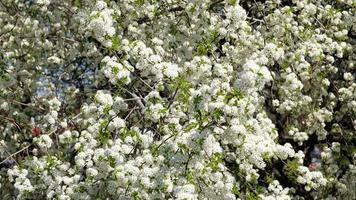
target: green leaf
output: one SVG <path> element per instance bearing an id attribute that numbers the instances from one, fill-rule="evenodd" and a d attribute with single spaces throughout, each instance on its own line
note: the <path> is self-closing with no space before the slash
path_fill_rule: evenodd
<path id="1" fill-rule="evenodd" d="M 156 144 L 151 144 L 149 147 L 149 149 L 153 156 L 159 155 L 157 154 L 160 152 L 157 151 L 158 145 Z"/>
<path id="2" fill-rule="evenodd" d="M 213 48 L 213 45 L 216 41 L 219 35 L 217 30 L 214 30 L 210 32 L 197 44 L 196 51 L 195 55 L 201 55 L 199 56 L 206 55 L 207 55 L 209 51 Z"/>
<path id="3" fill-rule="evenodd" d="M 80 8 L 81 8 L 81 0 L 74 0 L 74 6 Z"/>
<path id="4" fill-rule="evenodd" d="M 271 165 L 272 163 L 272 157 L 267 153 L 263 153 L 262 156 L 263 160 L 267 162 L 267 164 Z"/>
<path id="5" fill-rule="evenodd" d="M 111 156 L 109 156 L 108 159 L 109 165 L 114 168 L 116 166 L 116 162 L 115 158 L 114 158 Z"/>
<path id="6" fill-rule="evenodd" d="M 90 15 L 90 20 L 92 20 L 100 17 L 100 12 L 96 13 L 95 15 L 91 16 Z"/>
<path id="7" fill-rule="evenodd" d="M 209 44 L 205 44 L 205 42 L 202 42 L 198 44 L 196 52 L 196 55 L 201 55 L 199 56 L 205 55 L 207 54 L 210 48 L 210 45 Z"/>
<path id="8" fill-rule="evenodd" d="M 137 191 L 136 191 L 132 193 L 132 196 L 134 200 L 141 200 L 142 199 Z"/>
<path id="9" fill-rule="evenodd" d="M 194 105 L 196 105 L 200 103 L 203 99 L 203 97 L 201 96 L 196 96 L 193 100 Z"/>
<path id="10" fill-rule="evenodd" d="M 106 105 L 103 111 L 103 113 L 107 116 L 108 116 L 111 109 L 111 106 L 110 105 Z"/>
<path id="11" fill-rule="evenodd" d="M 227 102 L 234 98 L 240 99 L 244 98 L 244 94 L 240 89 L 236 88 L 233 89 L 229 92 L 227 93 L 225 97 L 225 101 Z"/>
<path id="12" fill-rule="evenodd" d="M 121 42 L 120 38 L 116 36 L 114 36 L 111 38 L 112 44 L 112 48 L 113 50 L 117 50 L 120 46 Z"/>
<path id="13" fill-rule="evenodd" d="M 136 0 L 135 3 L 136 5 L 141 6 L 145 3 L 145 0 Z"/>
<path id="14" fill-rule="evenodd" d="M 237 0 L 230 0 L 227 2 L 231 5 L 235 6 L 237 2 Z"/>
<path id="15" fill-rule="evenodd" d="M 348 168 L 349 164 L 351 164 L 350 160 L 345 156 L 342 156 L 338 161 L 339 165 L 341 169 L 345 169 Z"/>
<path id="16" fill-rule="evenodd" d="M 188 126 L 183 130 L 186 132 L 188 132 L 194 128 L 199 124 L 195 122 L 188 124 Z"/>
<path id="17" fill-rule="evenodd" d="M 194 172 L 193 171 L 189 171 L 186 176 L 187 179 L 189 183 L 193 184 L 197 183 L 196 182 L 194 175 Z"/>
<path id="18" fill-rule="evenodd" d="M 115 76 L 118 72 L 118 68 L 115 66 L 111 68 L 113 69 L 112 70 L 113 74 L 115 74 Z"/>
<path id="19" fill-rule="evenodd" d="M 236 183 L 235 182 L 232 189 L 232 193 L 236 195 L 240 196 L 240 193 Z"/>
<path id="20" fill-rule="evenodd" d="M 166 108 L 164 108 L 160 110 L 160 113 L 164 114 L 168 113 L 168 109 Z"/>
<path id="21" fill-rule="evenodd" d="M 106 130 L 107 125 L 108 127 L 109 122 L 110 121 L 106 119 L 102 121 L 99 126 L 99 133 L 98 140 L 100 144 L 106 144 L 110 137 L 110 133 Z"/>
<path id="22" fill-rule="evenodd" d="M 182 143 L 178 143 L 178 147 L 182 152 L 184 154 L 190 151 L 189 150 L 189 149 L 187 145 Z"/>
<path id="23" fill-rule="evenodd" d="M 219 168 L 219 164 L 222 163 L 223 158 L 223 154 L 221 153 L 214 153 L 210 159 L 210 163 L 208 165 L 213 171 L 217 171 Z"/>
<path id="24" fill-rule="evenodd" d="M 177 96 L 177 100 L 184 102 L 188 102 L 190 97 L 190 89 L 192 86 L 190 82 L 186 80 L 186 78 L 179 76 L 174 81 L 174 87 L 173 85 L 174 91 L 177 87 L 179 89 L 178 92 Z"/>
<path id="25" fill-rule="evenodd" d="M 212 114 L 212 118 L 216 121 L 220 120 L 220 116 L 221 118 L 224 114 L 224 112 L 220 109 L 215 109 L 213 113 Z"/>
<path id="26" fill-rule="evenodd" d="M 125 138 L 129 136 L 132 137 L 137 137 L 137 132 L 126 127 L 125 127 L 120 135 L 120 138 L 124 140 Z"/>
<path id="27" fill-rule="evenodd" d="M 265 181 L 269 184 L 271 184 L 274 180 L 274 178 L 273 173 L 272 175 L 268 175 L 265 177 Z"/>
<path id="28" fill-rule="evenodd" d="M 288 160 L 286 165 L 283 168 L 283 170 L 287 177 L 291 182 L 296 183 L 296 180 L 299 175 L 299 170 L 298 172 L 299 164 L 297 160 L 298 159 L 292 159 L 294 160 Z"/>
<path id="29" fill-rule="evenodd" d="M 171 25 L 170 28 L 170 34 L 175 35 L 179 32 L 178 31 L 177 26 L 173 25 Z"/>
<path id="30" fill-rule="evenodd" d="M 198 139 L 197 139 L 196 143 L 200 146 L 202 146 L 204 144 L 205 138 L 200 138 Z"/>
<path id="31" fill-rule="evenodd" d="M 261 199 L 258 195 L 251 192 L 249 192 L 248 194 L 247 192 L 246 199 L 247 200 L 261 200 Z"/>

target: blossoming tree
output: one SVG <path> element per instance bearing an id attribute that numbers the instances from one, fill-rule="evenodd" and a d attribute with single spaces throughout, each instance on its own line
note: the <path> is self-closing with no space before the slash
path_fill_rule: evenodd
<path id="1" fill-rule="evenodd" d="M 356 5 L 354 0 L 201 0 L 0 0 L 0 199 L 173 199 L 264 199 L 268 200 L 311 199 L 355 199 L 356 157 L 356 85 L 355 81 Z"/>

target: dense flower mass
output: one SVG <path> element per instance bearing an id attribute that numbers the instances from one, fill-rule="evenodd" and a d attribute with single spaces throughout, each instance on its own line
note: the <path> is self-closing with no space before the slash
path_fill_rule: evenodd
<path id="1" fill-rule="evenodd" d="M 356 199 L 356 81 L 355 50 L 356 40 L 356 2 L 352 0 L 163 0 L 0 0 L 0 199 L 56 199 L 60 200 L 79 199 L 222 199 L 227 200 Z"/>

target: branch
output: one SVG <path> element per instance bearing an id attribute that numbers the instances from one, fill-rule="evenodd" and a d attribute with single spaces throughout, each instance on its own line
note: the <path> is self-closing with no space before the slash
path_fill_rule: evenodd
<path id="1" fill-rule="evenodd" d="M 209 8 L 207 9 L 212 10 L 214 7 L 215 6 L 224 1 L 225 0 L 218 0 L 210 4 Z"/>
<path id="2" fill-rule="evenodd" d="M 28 104 L 20 102 L 15 100 L 11 100 L 12 103 L 25 106 L 30 107 L 37 110 L 45 111 L 47 110 L 41 107 L 36 107 L 28 103 Z"/>
<path id="3" fill-rule="evenodd" d="M 5 35 L 13 31 L 16 26 L 17 26 L 18 20 L 17 14 L 16 13 L 16 18 L 15 25 L 9 30 L 2 33 L 0 33 L 0 38 Z"/>
<path id="4" fill-rule="evenodd" d="M 21 132 L 21 127 L 19 125 L 16 121 L 15 119 L 11 118 L 8 117 L 0 114 L 0 116 L 1 116 L 5 119 L 14 124 L 15 124 L 15 125 L 19 132 L 20 130 Z"/>
<path id="5" fill-rule="evenodd" d="M 141 100 L 141 99 L 144 100 L 144 99 L 136 95 L 135 93 L 131 92 L 127 89 L 123 87 L 119 87 L 124 90 L 128 93 L 135 99 L 137 103 L 140 107 L 142 109 L 146 108 L 145 107 Z"/>
<path id="6" fill-rule="evenodd" d="M 34 142 L 32 142 L 32 143 L 26 146 L 20 150 L 10 155 L 2 161 L 1 160 L 0 165 L 16 155 L 26 150 L 34 144 Z M 50 133 L 47 135 L 49 136 L 56 132 L 58 130 L 55 130 Z"/>
<path id="7" fill-rule="evenodd" d="M 20 150 L 12 154 L 6 158 L 2 161 L 0 162 L 0 166 L 2 164 L 14 156 L 29 148 L 29 147 L 33 145 L 31 144 L 30 144 L 26 146 Z"/>
<path id="8" fill-rule="evenodd" d="M 151 20 L 148 16 L 144 16 L 142 17 L 137 19 L 137 23 L 140 24 L 151 21 L 152 19 Z M 183 7 L 179 6 L 175 7 L 174 7 L 167 10 L 169 12 L 174 12 L 183 11 L 184 9 Z M 165 11 L 163 11 L 159 13 L 156 15 L 159 16 L 165 13 Z"/>

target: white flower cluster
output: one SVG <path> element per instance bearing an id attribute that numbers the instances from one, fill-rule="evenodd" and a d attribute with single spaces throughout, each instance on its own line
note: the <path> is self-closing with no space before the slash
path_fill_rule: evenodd
<path id="1" fill-rule="evenodd" d="M 288 188 L 284 188 L 280 185 L 279 181 L 276 180 L 271 183 L 270 183 L 268 187 L 268 192 L 270 192 L 266 195 L 259 195 L 262 199 L 263 200 L 289 200 L 292 198 L 287 194 L 289 193 L 289 189 Z"/>
<path id="2" fill-rule="evenodd" d="M 109 38 L 115 35 L 115 31 L 113 16 L 114 10 L 109 8 L 107 8 L 107 4 L 103 1 L 97 1 L 96 5 L 95 10 L 90 13 L 89 18 L 90 19 L 89 24 L 89 29 L 93 36 L 106 47 L 112 47 L 112 40 Z"/>
<path id="3" fill-rule="evenodd" d="M 15 169 L 11 169 L 7 171 L 7 175 L 8 175 L 10 181 L 15 181 L 14 187 L 18 190 L 20 195 L 17 197 L 21 198 L 25 198 L 25 194 L 24 196 L 22 195 L 29 192 L 33 192 L 35 189 L 35 188 L 31 183 L 30 179 L 27 178 L 28 174 L 28 170 L 24 169 L 20 169 L 17 167 L 13 168 Z"/>
<path id="4" fill-rule="evenodd" d="M 43 149 L 47 149 L 51 147 L 53 143 L 52 139 L 47 135 L 41 135 L 40 137 L 35 139 L 35 141 L 40 148 Z"/>
<path id="5" fill-rule="evenodd" d="M 311 189 L 315 189 L 326 185 L 327 183 L 327 179 L 324 178 L 322 173 L 319 171 L 309 171 L 309 169 L 308 168 L 304 166 L 300 166 L 298 170 L 300 174 L 300 176 L 298 176 L 297 181 L 299 183 L 305 185 L 305 189 L 306 191 L 310 191 Z"/>
<path id="6" fill-rule="evenodd" d="M 101 90 L 99 92 L 98 90 L 95 96 L 95 100 L 99 103 L 104 106 L 109 105 L 113 105 L 113 99 L 109 91 L 105 91 Z"/>
<path id="7" fill-rule="evenodd" d="M 58 118 L 58 111 L 60 110 L 61 102 L 55 97 L 53 98 L 47 102 L 49 106 L 50 111 L 49 113 L 45 115 L 46 120 L 49 124 L 53 126 Z"/>
<path id="8" fill-rule="evenodd" d="M 4 0 L 0 5 L 0 47 L 0 192 L 1 199 L 136 199 L 217 199 L 228 200 L 251 199 L 279 200 L 302 199 L 355 199 L 356 156 L 355 152 L 356 108 L 355 57 L 356 32 L 353 0 L 296 0 L 284 1 L 276 0 L 254 1 L 245 0 L 213 1 L 200 0 L 188 1 L 101 0 L 69 1 L 62 0 L 20 1 Z"/>
<path id="9" fill-rule="evenodd" d="M 55 97 L 53 98 L 52 99 L 48 101 L 48 104 L 51 110 L 58 111 L 59 111 L 61 104 L 61 102 Z"/>
<path id="10" fill-rule="evenodd" d="M 124 82 L 122 83 L 127 84 L 131 82 L 130 73 L 132 70 L 133 72 L 133 67 L 128 64 L 130 63 L 126 62 L 123 64 L 117 62 L 117 58 L 115 57 L 111 57 L 107 56 L 103 58 L 104 59 L 100 62 L 104 65 L 103 66 L 101 70 L 110 83 L 115 84 L 119 81 Z"/>
<path id="11" fill-rule="evenodd" d="M 299 132 L 297 128 L 293 128 L 287 133 L 291 136 L 292 136 L 294 141 L 298 142 L 299 147 L 300 146 L 302 145 L 304 141 L 308 140 L 309 137 L 307 133 L 305 132 Z"/>

